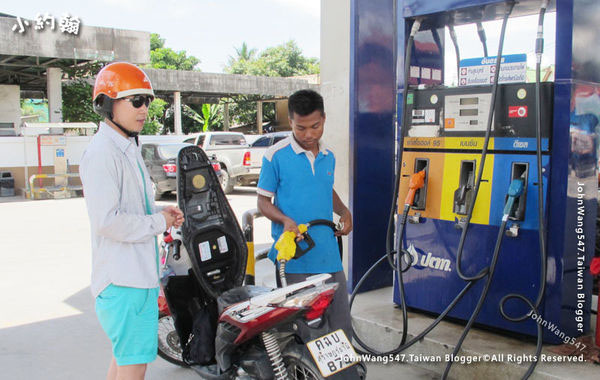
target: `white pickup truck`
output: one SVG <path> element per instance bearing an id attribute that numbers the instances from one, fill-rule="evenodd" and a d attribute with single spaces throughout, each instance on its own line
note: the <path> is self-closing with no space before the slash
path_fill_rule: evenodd
<path id="1" fill-rule="evenodd" d="M 223 186 L 225 193 L 230 193 L 233 189 L 234 185 L 247 185 L 257 181 L 260 173 L 260 168 L 257 170 L 251 168 L 251 161 L 249 147 L 242 133 L 236 132 L 204 132 L 204 133 L 189 134 L 183 142 L 190 143 L 198 146 L 204 150 L 209 156 L 214 155 L 217 161 L 220 163 L 223 175 Z"/>
<path id="2" fill-rule="evenodd" d="M 273 145 L 287 137 L 292 135 L 292 131 L 283 131 L 279 132 L 274 132 L 265 134 L 261 136 L 257 139 L 251 144 L 249 149 L 250 153 L 250 169 L 251 171 L 260 173 L 262 165 L 262 160 L 267 149 Z"/>

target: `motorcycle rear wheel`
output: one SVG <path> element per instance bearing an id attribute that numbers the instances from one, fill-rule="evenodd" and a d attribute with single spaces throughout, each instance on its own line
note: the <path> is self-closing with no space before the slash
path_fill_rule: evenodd
<path id="1" fill-rule="evenodd" d="M 323 379 L 318 369 L 314 363 L 310 354 L 303 346 L 295 345 L 290 347 L 283 352 L 283 359 L 287 370 L 288 376 L 290 380 L 314 380 Z"/>

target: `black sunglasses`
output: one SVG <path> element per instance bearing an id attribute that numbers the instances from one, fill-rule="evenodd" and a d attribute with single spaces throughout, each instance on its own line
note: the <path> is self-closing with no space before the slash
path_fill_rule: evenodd
<path id="1" fill-rule="evenodd" d="M 148 95 L 137 95 L 131 98 L 123 98 L 123 100 L 130 101 L 134 108 L 140 108 L 144 104 L 147 108 L 151 102 L 153 101 L 153 97 Z"/>

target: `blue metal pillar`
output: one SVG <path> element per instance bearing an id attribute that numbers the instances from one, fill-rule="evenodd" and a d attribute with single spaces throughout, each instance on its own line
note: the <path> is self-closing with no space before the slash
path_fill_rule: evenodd
<path id="1" fill-rule="evenodd" d="M 351 148 L 350 205 L 354 218 L 354 230 L 349 242 L 349 284 L 352 289 L 361 277 L 372 264 L 385 253 L 385 242 L 388 218 L 392 200 L 394 168 L 395 73 L 395 0 L 353 0 L 351 4 L 350 89 L 350 144 Z M 391 285 L 391 271 L 382 265 L 380 271 L 374 274 L 369 284 L 365 286 L 365 290 Z"/>

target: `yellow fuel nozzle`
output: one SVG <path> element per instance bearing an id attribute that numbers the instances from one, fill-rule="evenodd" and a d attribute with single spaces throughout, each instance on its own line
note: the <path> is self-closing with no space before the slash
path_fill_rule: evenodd
<path id="1" fill-rule="evenodd" d="M 406 197 L 405 201 L 405 205 L 409 205 L 409 206 L 413 204 L 415 195 L 417 190 L 424 187 L 425 177 L 426 173 L 424 169 L 418 172 L 411 175 L 409 182 L 409 190 Z"/>
<path id="2" fill-rule="evenodd" d="M 275 249 L 278 251 L 277 262 L 283 260 L 288 261 L 295 257 L 296 251 L 296 234 L 291 231 L 284 231 L 281 235 L 275 245 Z M 304 224 L 300 224 L 298 227 L 299 232 L 303 234 L 307 231 L 307 226 Z"/>

